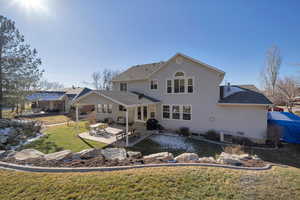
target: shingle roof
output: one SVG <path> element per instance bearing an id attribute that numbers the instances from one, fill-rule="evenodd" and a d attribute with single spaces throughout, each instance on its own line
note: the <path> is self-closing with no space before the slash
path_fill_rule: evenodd
<path id="1" fill-rule="evenodd" d="M 225 86 L 220 86 L 220 98 L 219 103 L 246 104 L 273 104 L 266 96 L 259 92 L 259 90 L 253 85 L 240 85 L 242 86 L 237 85 L 235 86 L 230 86 L 232 87 L 236 87 L 242 89 L 242 91 L 239 91 L 232 94 L 224 98 L 223 97 L 223 92 L 225 88 Z"/>
<path id="2" fill-rule="evenodd" d="M 77 87 L 79 88 L 65 88 L 55 91 L 36 91 L 36 92 L 32 94 L 27 96 L 26 99 L 30 101 L 46 101 L 57 100 L 61 100 L 63 95 L 66 95 L 69 99 L 70 100 L 74 100 L 72 99 L 77 98 L 91 91 L 91 89 L 87 88 L 81 88 Z"/>
<path id="3" fill-rule="evenodd" d="M 141 93 L 137 94 L 130 92 L 111 91 L 105 91 L 97 90 L 99 91 L 94 91 L 105 97 L 107 97 L 111 99 L 121 103 L 127 106 L 141 104 L 151 104 L 159 102 L 160 101 L 149 97 L 142 94 Z"/>
<path id="4" fill-rule="evenodd" d="M 133 66 L 128 69 L 122 73 L 117 76 L 113 78 L 113 81 L 127 81 L 138 80 L 142 80 L 144 79 L 152 73 L 160 68 L 165 62 L 158 62 L 156 63 L 146 64 Z"/>
<path id="5" fill-rule="evenodd" d="M 89 88 L 83 88 L 80 93 L 77 93 L 79 94 L 75 97 L 78 98 L 86 94 L 91 91 L 93 90 Z"/>

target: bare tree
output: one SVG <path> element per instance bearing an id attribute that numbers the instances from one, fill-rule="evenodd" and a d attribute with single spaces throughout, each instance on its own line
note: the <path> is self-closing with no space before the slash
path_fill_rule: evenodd
<path id="1" fill-rule="evenodd" d="M 51 82 L 47 80 L 43 79 L 45 80 L 42 80 L 39 82 L 38 89 L 43 90 L 56 90 L 64 88 L 64 85 L 58 82 Z"/>
<path id="2" fill-rule="evenodd" d="M 279 73 L 282 61 L 282 56 L 281 58 L 280 49 L 276 46 L 274 46 L 269 49 L 268 50 L 266 56 L 266 64 L 262 74 L 263 82 L 265 91 L 266 91 L 268 96 L 274 97 L 276 89 L 276 85 L 279 75 Z"/>
<path id="3" fill-rule="evenodd" d="M 97 90 L 111 90 L 112 88 L 112 81 L 113 77 L 114 77 L 120 73 L 119 71 L 115 71 L 110 69 L 105 69 L 101 72 L 94 72 L 92 75 L 92 83 L 89 83 Z M 86 82 L 85 84 L 87 84 Z"/>
<path id="4" fill-rule="evenodd" d="M 101 81 L 102 77 L 102 73 L 100 72 L 93 72 L 92 77 L 92 81 L 93 79 L 92 83 L 93 87 L 97 90 L 101 90 L 102 89 L 102 85 Z"/>
<path id="5" fill-rule="evenodd" d="M 120 73 L 119 71 L 115 71 L 107 69 L 106 68 L 103 72 L 103 89 L 106 90 L 111 90 L 112 88 L 112 79 Z"/>
<path id="6" fill-rule="evenodd" d="M 279 96 L 284 100 L 289 112 L 292 112 L 292 109 L 294 105 L 294 100 L 297 94 L 298 90 L 298 81 L 291 77 L 286 77 L 282 79 L 279 79 L 277 84 L 278 92 L 275 96 Z"/>

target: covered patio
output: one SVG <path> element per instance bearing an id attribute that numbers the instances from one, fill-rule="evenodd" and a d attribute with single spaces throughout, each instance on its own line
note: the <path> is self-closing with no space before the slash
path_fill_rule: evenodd
<path id="1" fill-rule="evenodd" d="M 108 133 L 107 136 L 112 136 L 106 138 L 105 135 L 94 136 L 88 133 L 83 133 L 79 135 L 85 138 L 110 144 L 114 144 L 120 146 L 129 146 L 141 139 L 141 140 L 148 136 L 152 131 L 147 131 L 146 128 L 145 123 L 148 119 L 157 117 L 157 113 L 159 101 L 145 95 L 135 92 L 106 91 L 91 91 L 76 100 L 74 104 L 76 111 L 76 121 L 79 121 L 79 110 L 81 106 L 88 105 L 95 105 L 96 121 L 109 124 L 109 126 L 105 129 Z"/>
<path id="2" fill-rule="evenodd" d="M 41 91 L 32 94 L 26 97 L 27 100 L 31 102 L 31 108 L 34 114 L 35 113 L 45 112 L 48 113 L 54 113 L 54 112 L 58 113 L 62 113 L 66 112 L 66 102 L 68 101 L 68 97 L 66 96 L 64 92 L 56 91 Z"/>

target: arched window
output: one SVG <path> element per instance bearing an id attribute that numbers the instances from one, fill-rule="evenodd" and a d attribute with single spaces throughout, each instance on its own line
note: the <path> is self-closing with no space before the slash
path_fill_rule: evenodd
<path id="1" fill-rule="evenodd" d="M 185 75 L 184 72 L 176 72 L 174 76 L 177 77 L 181 77 Z"/>
<path id="2" fill-rule="evenodd" d="M 193 85 L 194 85 L 192 77 L 186 77 L 185 73 L 182 71 L 177 71 L 174 75 L 174 77 L 166 81 L 166 90 L 168 94 L 175 93 L 193 93 L 194 89 Z"/>

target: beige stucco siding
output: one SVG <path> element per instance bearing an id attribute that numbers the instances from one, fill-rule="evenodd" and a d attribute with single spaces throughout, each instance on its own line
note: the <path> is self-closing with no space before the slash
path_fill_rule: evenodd
<path id="1" fill-rule="evenodd" d="M 262 139 L 260 140 L 266 139 L 267 119 L 267 108 L 263 106 L 218 106 L 218 112 L 216 113 L 216 117 L 213 123 L 217 130 L 223 130 L 232 132 L 233 134 L 239 132 L 243 132 L 246 137 L 257 139 Z"/>
<path id="2" fill-rule="evenodd" d="M 91 94 L 89 95 L 84 97 L 79 100 L 79 104 L 84 105 L 95 105 L 95 107 L 96 109 L 98 104 L 112 104 L 112 113 L 97 113 L 97 108 L 96 110 L 96 116 L 97 120 L 102 120 L 106 118 L 111 118 L 115 121 L 116 121 L 118 117 L 124 117 L 126 116 L 126 112 L 124 111 L 119 111 L 119 104 L 117 104 L 108 99 L 96 94 Z M 129 123 L 133 122 L 134 118 L 134 109 L 129 107 L 128 112 Z"/>
<path id="3" fill-rule="evenodd" d="M 183 58 L 183 62 L 179 64 L 175 62 L 175 59 L 170 62 L 150 78 L 158 80 L 158 90 L 150 90 L 150 80 L 144 81 L 131 81 L 127 82 L 128 91 L 137 91 L 143 93 L 159 100 L 164 104 L 192 105 L 192 120 L 188 121 L 178 120 L 164 120 L 161 116 L 161 105 L 157 106 L 157 118 L 164 127 L 170 129 L 177 129 L 184 126 L 189 127 L 191 131 L 200 132 L 206 131 L 211 129 L 231 131 L 233 135 L 237 132 L 244 132 L 244 135 L 251 138 L 264 139 L 267 125 L 267 112 L 266 107 L 252 106 L 235 106 L 227 107 L 219 106 L 217 103 L 219 99 L 219 86 L 223 79 L 223 74 L 217 73 L 190 60 Z M 194 93 L 176 94 L 166 94 L 166 79 L 172 79 L 177 71 L 181 71 L 184 72 L 186 77 L 192 77 L 194 80 Z M 114 86 L 114 90 L 119 90 L 119 83 L 115 81 Z"/>

